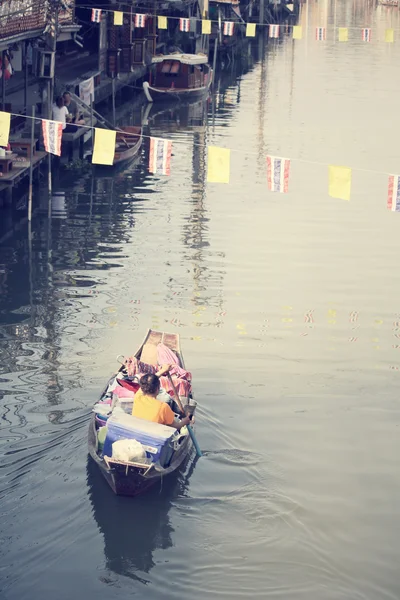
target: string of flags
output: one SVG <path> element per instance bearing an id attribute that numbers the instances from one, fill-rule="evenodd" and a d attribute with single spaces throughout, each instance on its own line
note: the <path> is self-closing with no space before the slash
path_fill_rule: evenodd
<path id="1" fill-rule="evenodd" d="M 230 169 L 231 149 L 208 145 L 207 150 L 208 154 L 207 167 L 207 183 L 230 184 Z M 351 199 L 352 179 L 352 168 L 338 165 L 328 165 L 314 161 L 298 161 L 328 167 L 328 193 L 331 197 L 347 201 Z M 269 191 L 288 194 L 291 159 L 267 155 L 265 158 L 267 187 Z M 94 129 L 94 146 L 92 160 L 92 164 L 112 166 L 114 162 L 117 130 L 102 129 L 84 125 L 78 125 L 87 129 Z M 150 136 L 141 136 L 148 137 L 150 141 L 149 162 L 149 173 L 170 176 L 171 172 L 172 140 Z M 45 151 L 57 156 L 61 156 L 62 130 L 62 123 L 53 120 L 34 118 L 41 121 Z M 390 174 L 388 178 L 387 208 L 391 211 L 400 212 L 400 175 Z M 12 113 L 0 111 L 0 146 L 7 146 L 9 141 L 10 125 Z M 32 119 L 33 117 L 25 115 L 25 118 Z M 125 135 L 130 136 L 127 131 Z M 378 171 L 368 171 L 378 173 Z"/>
<path id="2" fill-rule="evenodd" d="M 303 26 L 299 25 L 289 25 L 248 23 L 246 25 L 246 37 L 255 37 L 257 28 L 262 27 L 268 27 L 269 37 L 276 39 L 280 37 L 282 30 L 286 33 L 292 32 L 291 37 L 295 40 L 299 40 L 303 39 Z M 157 22 L 158 29 L 167 29 L 169 20 L 179 20 L 179 30 L 183 32 L 191 32 L 191 22 L 196 22 L 201 21 L 201 32 L 204 36 L 211 34 L 211 30 L 212 22 L 218 22 L 203 18 L 201 19 L 195 17 L 185 18 L 157 15 Z M 134 24 L 136 28 L 145 28 L 147 20 L 155 15 L 136 13 L 133 15 L 119 11 L 115 11 L 104 9 L 91 9 L 91 21 L 97 23 L 101 23 L 102 13 L 113 13 L 114 17 L 114 25 L 119 26 L 123 26 L 123 15 L 127 14 L 134 17 Z M 366 42 L 371 42 L 373 37 L 371 28 L 367 27 L 362 28 L 350 27 L 336 27 L 332 27 L 334 37 L 340 42 L 347 42 L 349 39 L 349 31 L 354 30 L 359 31 L 361 41 Z M 317 26 L 314 35 L 316 41 L 323 42 L 327 40 L 327 28 L 323 26 Z M 232 36 L 238 23 L 231 21 L 224 21 L 223 26 L 223 34 L 227 36 Z M 384 30 L 384 41 L 387 43 L 394 43 L 395 31 L 392 27 Z M 378 40 L 380 36 L 376 34 L 375 38 Z"/>

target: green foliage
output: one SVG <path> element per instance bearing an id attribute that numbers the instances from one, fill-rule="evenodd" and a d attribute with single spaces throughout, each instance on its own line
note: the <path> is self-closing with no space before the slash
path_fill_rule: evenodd
<path id="1" fill-rule="evenodd" d="M 92 166 L 87 160 L 77 159 L 72 161 L 71 161 L 66 164 L 65 167 L 66 170 L 71 171 L 88 172 L 92 167 Z"/>

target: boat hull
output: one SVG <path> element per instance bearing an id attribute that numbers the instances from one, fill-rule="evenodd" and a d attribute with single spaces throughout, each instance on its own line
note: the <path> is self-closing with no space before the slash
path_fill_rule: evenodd
<path id="1" fill-rule="evenodd" d="M 175 455 L 174 460 L 167 469 L 161 469 L 158 471 L 154 469 L 148 470 L 148 468 L 115 463 L 109 466 L 97 453 L 97 439 L 95 421 L 95 416 L 93 413 L 89 426 L 88 442 L 89 454 L 99 468 L 103 476 L 113 491 L 116 495 L 131 496 L 136 496 L 145 492 L 154 485 L 161 482 L 162 478 L 175 472 L 192 452 L 193 446 L 189 435 Z"/>
<path id="2" fill-rule="evenodd" d="M 208 93 L 211 83 L 211 76 L 207 86 L 199 88 L 177 89 L 178 88 L 163 89 L 151 86 L 148 82 L 143 82 L 143 88 L 146 98 L 150 102 L 178 102 L 199 99 L 203 97 Z"/>
<path id="3" fill-rule="evenodd" d="M 140 128 L 126 126 L 123 128 L 123 132 L 117 132 L 116 140 L 117 144 L 114 156 L 113 166 L 116 166 L 131 160 L 138 155 L 142 144 L 142 133 Z M 124 137 L 122 133 L 135 135 L 139 136 L 138 137 L 137 141 L 132 145 L 126 148 L 126 150 L 120 149 L 119 150 L 120 146 L 118 146 L 119 138 Z"/>

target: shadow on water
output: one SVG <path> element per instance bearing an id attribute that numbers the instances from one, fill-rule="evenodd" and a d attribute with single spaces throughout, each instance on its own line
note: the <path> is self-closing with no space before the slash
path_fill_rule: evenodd
<path id="1" fill-rule="evenodd" d="M 128 577 L 142 583 L 147 583 L 146 578 L 139 574 L 148 574 L 155 565 L 153 554 L 159 549 L 164 550 L 172 547 L 174 529 L 170 521 L 169 512 L 179 498 L 187 495 L 189 481 L 197 462 L 197 458 L 187 459 L 179 475 L 167 478 L 144 495 L 133 498 L 117 496 L 112 493 L 92 459 L 88 456 L 86 468 L 90 502 L 93 508 L 93 515 L 104 538 L 104 551 L 107 569 L 116 574 Z"/>

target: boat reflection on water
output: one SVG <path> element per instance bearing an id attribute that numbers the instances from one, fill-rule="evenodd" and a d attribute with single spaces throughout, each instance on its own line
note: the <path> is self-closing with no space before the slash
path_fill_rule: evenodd
<path id="1" fill-rule="evenodd" d="M 149 125 L 151 130 L 151 134 L 154 134 L 154 127 L 161 129 L 156 132 L 159 136 L 168 132 L 191 129 L 198 127 L 202 127 L 205 123 L 207 115 L 207 107 L 210 100 L 208 97 L 200 99 L 167 105 L 162 105 L 147 104 L 144 108 L 142 116 L 142 122 L 143 126 Z"/>
<path id="2" fill-rule="evenodd" d="M 93 514 L 99 529 L 104 537 L 104 551 L 107 569 L 117 574 L 146 583 L 146 576 L 155 564 L 152 554 L 159 549 L 167 549 L 173 546 L 173 537 L 174 530 L 170 522 L 169 513 L 176 499 L 187 494 L 189 479 L 195 467 L 197 460 L 186 460 L 179 475 L 166 478 L 162 483 L 162 487 L 155 487 L 142 496 L 132 498 L 113 495 L 108 486 L 95 464 L 88 455 L 87 466 L 87 482 L 89 490 L 89 498 L 93 508 Z"/>

